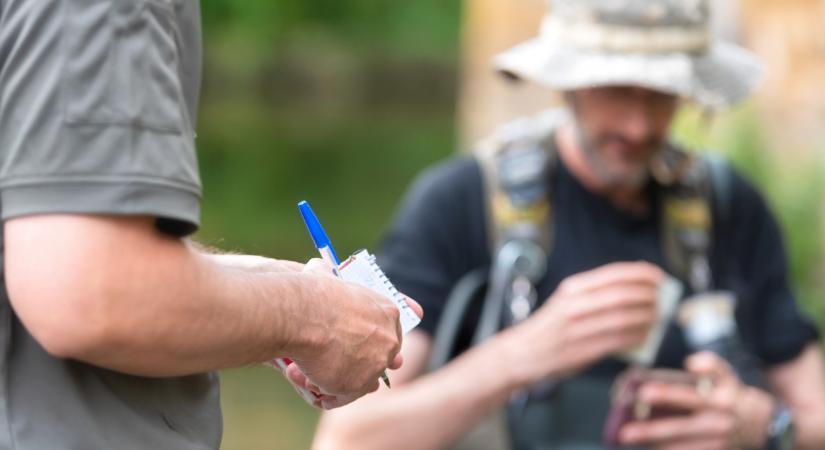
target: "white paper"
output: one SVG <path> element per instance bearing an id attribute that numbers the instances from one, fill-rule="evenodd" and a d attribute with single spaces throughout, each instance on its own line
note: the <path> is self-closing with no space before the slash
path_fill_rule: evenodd
<path id="1" fill-rule="evenodd" d="M 338 268 L 342 279 L 365 287 L 390 299 L 400 312 L 400 322 L 403 334 L 405 334 L 417 326 L 421 320 L 411 309 L 406 301 L 406 297 L 395 288 L 377 264 L 374 257 L 366 250 L 361 250 L 342 263 Z"/>

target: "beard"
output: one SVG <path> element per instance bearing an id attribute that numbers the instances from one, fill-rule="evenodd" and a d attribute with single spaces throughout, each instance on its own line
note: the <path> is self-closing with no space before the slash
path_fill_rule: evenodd
<path id="1" fill-rule="evenodd" d="M 640 189 L 646 185 L 650 178 L 650 161 L 664 145 L 665 137 L 654 136 L 640 143 L 634 143 L 618 133 L 605 133 L 601 136 L 593 137 L 577 125 L 576 128 L 581 148 L 584 156 L 594 173 L 609 189 L 634 190 Z M 609 146 L 619 147 L 624 151 L 611 152 Z"/>

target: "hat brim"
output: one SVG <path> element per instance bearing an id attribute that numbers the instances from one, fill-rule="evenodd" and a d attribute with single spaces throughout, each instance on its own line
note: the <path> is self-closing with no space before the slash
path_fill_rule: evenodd
<path id="1" fill-rule="evenodd" d="M 716 42 L 703 54 L 673 53 L 618 53 L 581 50 L 558 44 L 539 37 L 520 44 L 496 56 L 493 60 L 494 68 L 513 79 L 524 79 L 552 89 L 564 91 L 593 87 L 616 85 L 627 85 L 644 87 L 691 99 L 702 105 L 712 108 L 720 108 L 734 105 L 747 97 L 761 78 L 763 70 L 762 66 L 752 54 L 743 48 L 722 42 Z"/>

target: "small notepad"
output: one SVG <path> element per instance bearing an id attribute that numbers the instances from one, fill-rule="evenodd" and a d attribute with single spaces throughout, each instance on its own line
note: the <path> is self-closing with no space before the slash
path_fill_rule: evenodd
<path id="1" fill-rule="evenodd" d="M 358 284 L 386 297 L 392 301 L 398 309 L 400 313 L 399 321 L 404 334 L 416 327 L 420 322 L 420 318 L 412 311 L 406 301 L 406 297 L 397 290 L 377 264 L 375 256 L 370 254 L 367 250 L 361 250 L 350 257 L 339 266 L 340 276 L 346 281 Z"/>

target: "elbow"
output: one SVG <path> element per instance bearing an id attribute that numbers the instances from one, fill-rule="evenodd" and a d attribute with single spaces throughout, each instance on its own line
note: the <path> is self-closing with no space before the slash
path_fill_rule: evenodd
<path id="1" fill-rule="evenodd" d="M 4 271 L 7 290 L 12 307 L 23 325 L 48 353 L 60 358 L 72 358 L 95 364 L 127 346 L 134 347 L 138 345 L 136 333 L 151 324 L 143 307 L 153 300 L 151 289 L 159 285 L 157 273 L 167 274 L 171 263 L 162 264 L 157 261 L 171 260 L 168 255 L 189 255 L 180 240 L 162 237 L 155 228 L 153 218 L 140 216 L 116 217 L 92 215 L 55 215 L 43 214 L 12 219 L 4 223 L 5 266 Z"/>
<path id="2" fill-rule="evenodd" d="M 26 326 L 28 331 L 47 353 L 56 358 L 65 359 L 72 359 L 92 363 L 96 362 L 96 356 L 108 353 L 115 346 L 111 345 L 112 340 L 104 328 L 96 324 L 65 317 L 59 324 L 49 319 L 49 323 L 35 322 L 33 326 Z"/>
<path id="3" fill-rule="evenodd" d="M 74 359 L 92 363 L 100 356 L 112 351 L 117 345 L 118 335 L 113 303 L 117 303 L 118 299 L 108 296 L 109 290 L 102 286 L 78 286 L 79 283 L 56 283 L 52 282 L 37 286 L 30 283 L 21 288 L 10 279 L 8 285 L 9 299 L 18 317 L 31 336 L 52 356 L 63 359 Z"/>

